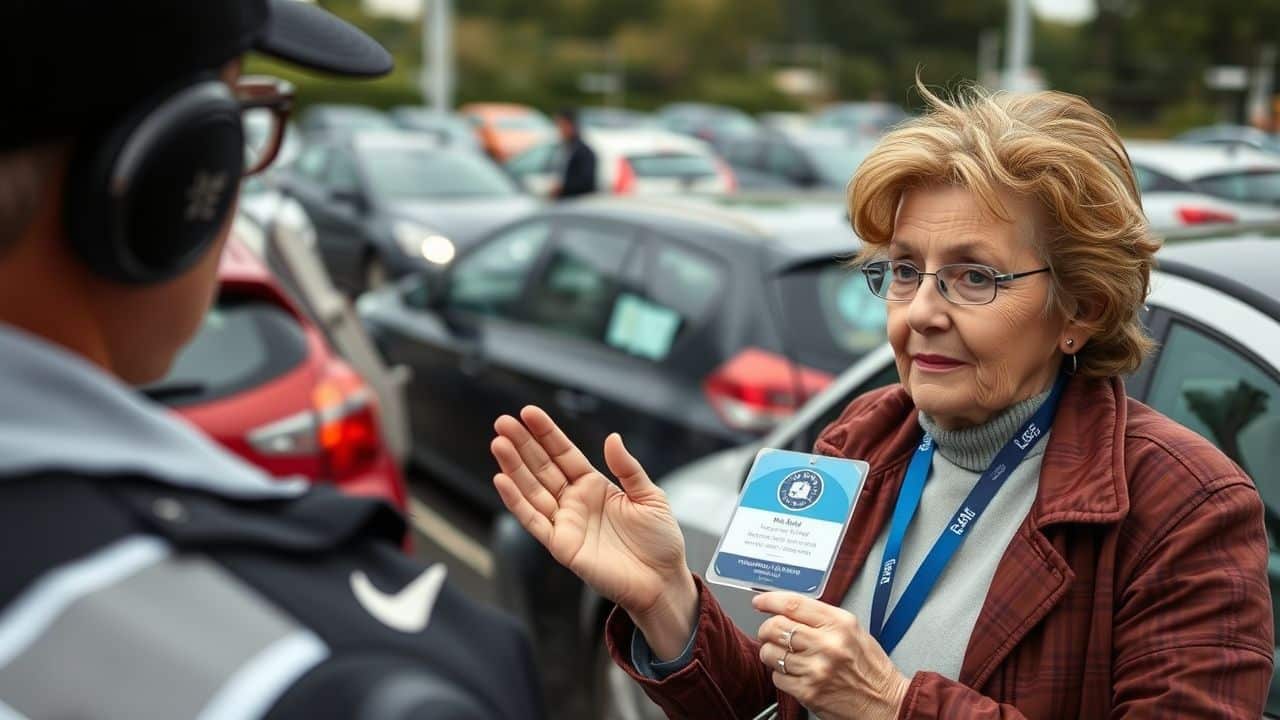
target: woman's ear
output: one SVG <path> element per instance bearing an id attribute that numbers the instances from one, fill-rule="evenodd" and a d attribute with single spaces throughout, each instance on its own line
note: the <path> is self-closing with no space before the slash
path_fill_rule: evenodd
<path id="1" fill-rule="evenodd" d="M 1066 323 L 1059 341 L 1059 349 L 1065 354 L 1072 355 L 1079 352 L 1087 343 L 1099 328 L 1104 308 L 1103 304 L 1086 298 L 1077 301 L 1075 314 Z"/>

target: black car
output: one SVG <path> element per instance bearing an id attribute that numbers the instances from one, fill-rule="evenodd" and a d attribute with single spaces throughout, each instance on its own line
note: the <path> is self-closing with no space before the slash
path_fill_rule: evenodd
<path id="1" fill-rule="evenodd" d="M 802 190 L 843 191 L 860 163 L 875 145 L 873 141 L 850 141 L 842 131 L 827 129 L 791 133 L 774 130 L 733 141 L 725 148 L 724 157 L 729 162 L 741 190 Z"/>
<path id="2" fill-rule="evenodd" d="M 496 231 L 449 266 L 361 298 L 358 309 L 387 360 L 412 370 L 410 393 L 414 461 L 433 476 L 491 510 L 502 507 L 491 484 L 495 466 L 488 449 L 495 417 L 534 403 L 547 409 L 597 462 L 607 433 L 618 431 L 655 476 L 705 454 L 749 440 L 772 428 L 852 361 L 883 339 L 884 307 L 836 257 L 856 250 L 856 242 L 837 205 L 729 211 L 708 201 L 596 199 L 549 208 Z M 783 324 L 781 317 L 812 317 L 805 324 Z"/>
<path id="3" fill-rule="evenodd" d="M 336 286 L 355 294 L 434 263 L 447 265 L 459 250 L 496 227 L 535 209 L 538 203 L 486 157 L 472 151 L 443 146 L 429 137 L 403 131 L 368 131 L 332 136 L 308 145 L 280 179 L 279 187 L 302 204 L 315 227 L 318 251 Z"/>

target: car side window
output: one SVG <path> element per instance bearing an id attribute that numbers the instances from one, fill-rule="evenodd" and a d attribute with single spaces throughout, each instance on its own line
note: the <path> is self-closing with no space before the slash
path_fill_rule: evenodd
<path id="1" fill-rule="evenodd" d="M 1189 190 L 1184 184 L 1168 176 L 1143 166 L 1135 165 L 1134 169 L 1140 192 L 1169 191 L 1184 191 Z"/>
<path id="2" fill-rule="evenodd" d="M 559 228 L 557 239 L 544 272 L 535 280 L 528 305 L 528 321 L 555 332 L 602 342 L 614 304 L 623 285 L 622 276 L 627 260 L 635 243 L 627 231 L 602 224 L 582 224 L 569 222 Z"/>
<path id="3" fill-rule="evenodd" d="M 359 178 L 352 158 L 346 153 L 334 150 L 331 154 L 327 170 L 324 179 L 324 184 L 331 190 L 347 192 L 354 192 L 359 190 Z"/>
<path id="4" fill-rule="evenodd" d="M 771 173 L 790 178 L 797 178 L 809 172 L 807 164 L 802 156 L 787 145 L 780 143 L 773 143 L 768 146 L 765 161 L 767 170 Z"/>
<path id="5" fill-rule="evenodd" d="M 1280 530 L 1280 479 L 1275 468 L 1280 468 L 1280 382 L 1249 358 L 1216 338 L 1175 320 L 1171 325 L 1153 375 L 1147 401 L 1150 406 L 1208 439 L 1245 470 L 1254 481 L 1265 503 L 1268 532 L 1273 554 L 1277 551 L 1277 534 Z"/>
<path id="6" fill-rule="evenodd" d="M 445 304 L 451 309 L 487 315 L 514 317 L 529 275 L 543 251 L 550 237 L 550 224 L 542 219 L 526 223 L 507 230 L 458 260 L 452 272 Z"/>
<path id="7" fill-rule="evenodd" d="M 757 168 L 760 164 L 760 145 L 752 140 L 741 140 L 732 143 L 728 146 L 726 157 L 732 164 L 749 168 Z"/>
<path id="8" fill-rule="evenodd" d="M 552 156 L 556 148 L 556 144 L 543 144 L 530 149 L 514 158 L 507 164 L 507 168 L 516 175 L 524 175 L 544 172 L 549 169 Z"/>
<path id="9" fill-rule="evenodd" d="M 710 313 L 717 298 L 723 295 L 727 280 L 727 271 L 717 260 L 662 240 L 653 256 L 643 295 L 623 290 L 614 306 L 606 331 L 605 343 L 625 352 L 659 362 L 667 358 L 676 342 L 690 329 Z"/>

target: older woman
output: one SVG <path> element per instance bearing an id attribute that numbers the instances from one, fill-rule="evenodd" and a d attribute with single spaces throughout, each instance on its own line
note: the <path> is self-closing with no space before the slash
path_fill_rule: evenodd
<path id="1" fill-rule="evenodd" d="M 502 470 L 494 482 L 509 510 L 560 561 L 618 606 L 606 628 L 613 655 L 673 718 L 752 718 L 777 701 L 781 718 L 944 718 L 1259 717 L 1272 676 L 1273 642 L 1262 503 L 1249 477 L 1205 440 L 1126 396 L 1120 376 L 1135 370 L 1151 347 L 1139 318 L 1157 245 L 1147 228 L 1127 154 L 1106 118 L 1079 98 L 1056 93 L 990 97 L 974 90 L 950 104 L 922 89 L 931 111 L 888 134 L 864 162 L 849 187 L 850 216 L 864 247 L 862 268 L 873 291 L 888 303 L 888 330 L 902 384 L 855 399 L 817 441 L 816 453 L 867 460 L 871 468 L 822 600 L 773 591 L 755 596 L 755 607 L 768 615 L 754 640 L 738 631 L 685 563 L 682 537 L 661 492 L 614 434 L 605 442 L 605 457 L 621 488 L 604 479 L 540 409 L 498 419 L 492 450 Z M 959 546 L 939 541 L 960 515 L 967 523 Z"/>

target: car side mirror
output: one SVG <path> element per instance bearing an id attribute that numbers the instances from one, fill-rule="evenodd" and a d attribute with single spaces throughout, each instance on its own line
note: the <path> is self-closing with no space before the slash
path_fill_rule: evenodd
<path id="1" fill-rule="evenodd" d="M 445 266 L 429 265 L 406 279 L 401 286 L 402 299 L 406 306 L 416 309 L 438 311 L 444 309 L 449 295 L 449 274 Z"/>

